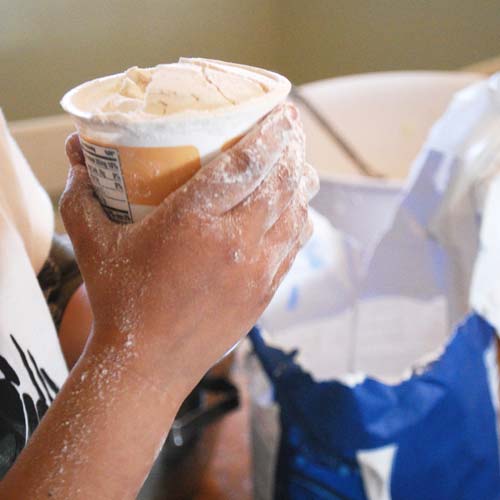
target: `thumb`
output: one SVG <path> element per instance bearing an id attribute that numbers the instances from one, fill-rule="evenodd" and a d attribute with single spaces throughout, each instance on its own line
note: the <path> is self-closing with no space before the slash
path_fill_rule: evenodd
<path id="1" fill-rule="evenodd" d="M 65 145 L 66 154 L 71 164 L 71 165 L 80 164 L 84 164 L 85 162 L 84 157 L 80 143 L 79 135 L 75 132 L 67 137 Z"/>
<path id="2" fill-rule="evenodd" d="M 116 225 L 110 221 L 101 206 L 95 194 L 85 166 L 80 163 L 73 163 L 70 168 L 65 189 L 59 201 L 59 208 L 66 229 L 73 243 L 77 254 L 81 254 L 85 249 L 96 251 L 98 246 L 109 241 L 116 229 Z"/>

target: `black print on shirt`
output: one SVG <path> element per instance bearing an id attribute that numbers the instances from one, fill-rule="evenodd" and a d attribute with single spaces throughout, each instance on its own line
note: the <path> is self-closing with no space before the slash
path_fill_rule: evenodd
<path id="1" fill-rule="evenodd" d="M 9 335 L 18 353 L 30 379 L 36 389 L 37 395 L 35 402 L 30 394 L 20 392 L 20 380 L 15 371 L 4 357 L 0 356 L 0 372 L 4 378 L 0 380 L 0 479 L 5 475 L 23 448 L 57 394 L 59 389 L 44 369 L 40 368 L 29 350 L 25 353 L 14 337 Z"/>

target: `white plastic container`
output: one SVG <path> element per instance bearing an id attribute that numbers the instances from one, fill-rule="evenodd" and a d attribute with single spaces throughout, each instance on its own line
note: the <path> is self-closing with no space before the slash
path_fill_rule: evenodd
<path id="1" fill-rule="evenodd" d="M 268 90 L 263 94 L 234 105 L 208 110 L 188 110 L 166 115 L 143 114 L 133 121 L 126 113 L 116 112 L 103 114 L 87 111 L 88 103 L 102 98 L 103 91 L 112 92 L 124 74 L 114 75 L 87 82 L 69 91 L 61 101 L 63 108 L 73 116 L 80 138 L 89 174 L 96 192 L 109 217 L 118 222 L 132 222 L 141 219 L 169 194 L 187 181 L 204 164 L 233 144 L 264 116 L 288 96 L 291 86 L 289 81 L 280 75 L 263 69 L 205 59 L 193 59 L 181 58 L 178 63 L 223 71 L 235 79 L 250 79 Z"/>

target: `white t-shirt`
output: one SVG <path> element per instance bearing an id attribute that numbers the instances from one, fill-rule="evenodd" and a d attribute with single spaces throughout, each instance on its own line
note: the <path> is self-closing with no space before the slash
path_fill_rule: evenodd
<path id="1" fill-rule="evenodd" d="M 4 475 L 40 420 L 67 376 L 67 369 L 49 310 L 37 280 L 37 276 L 49 254 L 54 228 L 52 205 L 49 198 L 34 176 L 27 162 L 8 130 L 3 114 L 0 109 L 0 478 Z"/>

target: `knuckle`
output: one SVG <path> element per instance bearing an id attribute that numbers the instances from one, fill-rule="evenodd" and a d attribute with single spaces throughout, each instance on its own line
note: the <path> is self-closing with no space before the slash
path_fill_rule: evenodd
<path id="1" fill-rule="evenodd" d="M 229 153 L 231 168 L 235 173 L 239 173 L 243 172 L 252 164 L 253 160 L 253 155 L 248 147 L 243 147 L 241 148 L 236 148 Z"/>

